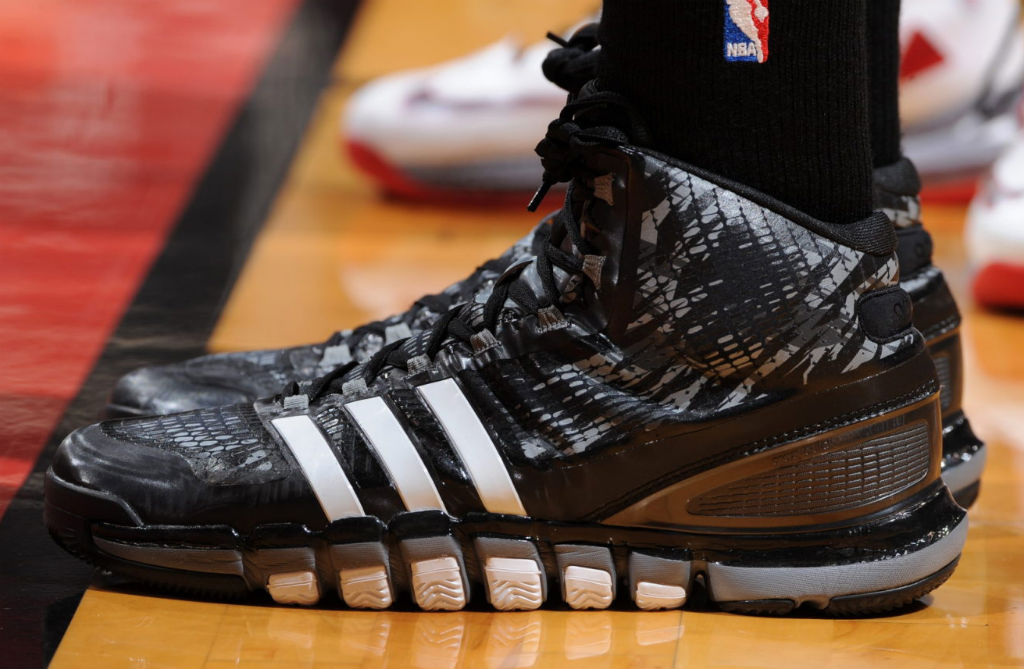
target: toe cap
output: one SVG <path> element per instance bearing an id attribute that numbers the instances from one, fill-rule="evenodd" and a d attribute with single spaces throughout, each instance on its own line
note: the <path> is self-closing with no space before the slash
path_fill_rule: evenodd
<path id="1" fill-rule="evenodd" d="M 256 399 L 252 394 L 243 389 L 229 387 L 231 379 L 224 378 L 224 385 L 215 385 L 207 381 L 195 378 L 184 365 L 167 365 L 140 368 L 122 377 L 113 388 L 109 403 L 111 413 L 129 415 L 162 415 L 209 407 L 226 405 Z"/>
<path id="2" fill-rule="evenodd" d="M 98 424 L 74 431 L 60 445 L 51 464 L 51 473 L 63 482 L 83 491 L 78 503 L 88 505 L 88 497 L 101 497 L 115 502 L 130 513 L 137 522 L 141 519 L 152 520 L 152 511 L 161 507 L 168 508 L 167 500 L 184 491 L 195 488 L 197 481 L 189 466 L 181 457 L 163 450 L 126 443 L 110 437 Z"/>
<path id="3" fill-rule="evenodd" d="M 113 505 L 125 510 L 135 525 L 173 525 L 177 526 L 228 525 L 240 530 L 247 530 L 264 523 L 296 522 L 323 524 L 323 513 L 300 471 L 288 466 L 260 479 L 226 484 L 213 479 L 209 471 L 197 471 L 196 466 L 176 451 L 171 441 L 155 442 L 139 438 L 126 439 L 119 435 L 142 435 L 153 422 L 170 420 L 176 416 L 155 418 L 136 418 L 104 422 L 77 430 L 69 435 L 60 446 L 51 464 L 50 474 L 64 484 L 59 505 L 62 509 L 81 515 L 86 521 L 124 524 L 124 513 L 118 519 L 97 507 L 96 498 L 102 498 L 108 509 Z M 197 445 L 197 463 L 206 454 L 212 459 L 214 446 L 205 448 Z M 243 472 L 252 468 L 240 462 L 233 471 Z M 195 413 L 179 415 L 182 420 L 198 420 Z"/>

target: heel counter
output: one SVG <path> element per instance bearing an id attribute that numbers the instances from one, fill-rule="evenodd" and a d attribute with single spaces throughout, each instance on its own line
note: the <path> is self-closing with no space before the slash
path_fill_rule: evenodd
<path id="1" fill-rule="evenodd" d="M 775 447 L 767 451 L 731 462 L 670 486 L 616 514 L 605 522 L 711 531 L 774 531 L 779 529 L 810 528 L 849 524 L 900 503 L 939 480 L 941 468 L 942 429 L 937 392 L 915 402 L 848 425 Z"/>
<path id="2" fill-rule="evenodd" d="M 646 369 L 674 368 L 686 371 L 671 375 L 671 384 L 657 387 L 661 397 L 685 398 L 676 405 L 688 409 L 693 391 L 713 390 L 716 408 L 729 409 L 817 386 L 831 386 L 872 375 L 914 355 L 923 345 L 916 333 L 905 325 L 907 308 L 894 319 L 878 310 L 882 328 L 865 329 L 858 305 L 875 291 L 898 291 L 899 275 L 895 234 L 890 220 L 878 212 L 860 221 L 843 224 L 820 221 L 741 185 L 724 183 L 656 156 L 640 155 L 644 177 L 626 197 L 615 197 L 616 206 L 633 201 L 630 236 L 636 250 L 634 261 L 619 268 L 619 280 L 627 281 L 631 305 L 613 339 L 625 349 L 643 353 Z"/>
<path id="3" fill-rule="evenodd" d="M 876 168 L 873 174 L 873 196 L 875 209 L 884 212 L 897 230 L 921 227 L 921 205 L 919 196 L 922 186 L 918 172 L 912 161 L 904 157 L 892 165 Z"/>
<path id="4" fill-rule="evenodd" d="M 944 420 L 948 419 L 962 410 L 963 379 L 963 358 L 960 334 L 960 327 L 956 328 L 938 337 L 927 342 L 928 351 L 935 365 L 940 386 L 940 403 L 941 413 Z"/>
<path id="5" fill-rule="evenodd" d="M 901 280 L 901 285 L 912 297 L 914 308 L 913 320 L 915 326 L 928 341 L 936 340 L 959 327 L 962 318 L 953 295 L 941 271 L 933 265 L 928 268 Z"/>

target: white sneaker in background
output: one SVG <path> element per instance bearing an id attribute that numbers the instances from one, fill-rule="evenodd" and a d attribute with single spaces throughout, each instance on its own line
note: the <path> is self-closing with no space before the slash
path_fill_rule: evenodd
<path id="1" fill-rule="evenodd" d="M 536 140 L 561 110 L 566 93 L 544 78 L 540 63 L 556 45 L 549 40 L 524 48 L 510 38 L 466 56 L 433 67 L 390 74 L 368 84 L 355 94 L 342 121 L 343 140 L 355 164 L 388 192 L 418 198 L 444 199 L 481 193 L 534 191 L 543 172 L 534 150 Z M 977 178 L 1012 140 L 1018 126 L 1013 113 L 1024 79 L 1024 36 L 1018 22 L 1018 0 L 903 0 L 900 34 L 904 60 L 901 75 L 901 99 L 905 153 L 915 162 L 927 186 L 965 184 L 971 193 Z"/>
<path id="2" fill-rule="evenodd" d="M 523 48 L 509 38 L 465 57 L 430 68 L 396 73 L 369 83 L 354 94 L 342 123 L 342 133 L 351 158 L 359 168 L 391 193 L 419 198 L 477 191 L 512 191 L 518 193 L 537 188 L 542 170 L 533 147 L 565 103 L 566 93 L 544 78 L 541 68 L 545 56 L 558 45 L 550 41 Z"/>
<path id="3" fill-rule="evenodd" d="M 1024 134 L 1018 136 L 1011 148 L 996 162 L 969 209 L 966 233 L 968 258 L 974 273 L 973 294 L 980 305 L 998 308 L 1024 308 Z"/>
<path id="4" fill-rule="evenodd" d="M 1018 128 L 1015 110 L 1024 79 L 1024 40 L 1019 21 L 1019 2 L 1015 0 L 903 0 L 900 30 L 903 59 L 901 71 L 901 113 L 904 130 L 904 152 L 914 161 L 926 184 L 933 188 L 945 185 L 961 193 L 967 185 L 971 191 L 975 180 L 1013 140 Z"/>

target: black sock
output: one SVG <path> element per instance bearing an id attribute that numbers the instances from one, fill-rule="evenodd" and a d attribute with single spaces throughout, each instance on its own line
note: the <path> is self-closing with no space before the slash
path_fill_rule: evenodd
<path id="1" fill-rule="evenodd" d="M 654 149 L 761 190 L 812 215 L 837 223 L 858 220 L 871 213 L 871 153 L 867 100 L 866 0 L 771 0 L 767 59 L 763 62 L 731 62 L 726 58 L 725 0 L 605 0 L 600 33 L 599 82 L 603 88 L 623 94 L 637 106 L 650 128 Z M 741 46 L 730 51 L 733 58 L 756 55 Z"/>
<path id="2" fill-rule="evenodd" d="M 899 76 L 900 64 L 899 25 L 900 0 L 868 0 L 868 19 L 867 26 L 869 61 L 869 113 L 871 121 L 871 138 L 875 168 L 891 165 L 901 158 L 899 104 Z"/>

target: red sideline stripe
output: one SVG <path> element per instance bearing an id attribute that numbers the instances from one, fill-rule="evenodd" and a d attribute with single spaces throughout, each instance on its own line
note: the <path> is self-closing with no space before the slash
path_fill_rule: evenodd
<path id="1" fill-rule="evenodd" d="M 30 470 L 50 431 L 79 387 L 154 256 L 243 97 L 247 93 L 296 2 L 292 0 L 223 0 L 213 3 L 83 0 L 0 3 L 0 126 L 5 129 L 0 145 L 0 412 L 6 429 L 0 444 L 0 517 Z"/>

